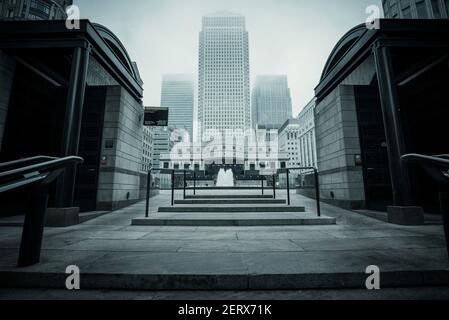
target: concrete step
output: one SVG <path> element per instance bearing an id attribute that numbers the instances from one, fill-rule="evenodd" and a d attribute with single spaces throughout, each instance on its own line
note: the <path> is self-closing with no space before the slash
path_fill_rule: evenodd
<path id="1" fill-rule="evenodd" d="M 91 289 L 140 290 L 298 290 L 321 289 L 340 289 L 355 288 L 366 289 L 367 274 L 363 272 L 307 273 L 257 274 L 207 274 L 199 273 L 185 274 L 123 273 L 119 274 L 104 272 L 83 272 L 81 277 L 83 290 Z M 449 271 L 436 269 L 434 270 L 412 271 L 382 271 L 382 288 L 399 287 L 411 287 L 440 286 L 449 285 Z M 66 274 L 62 272 L 0 271 L 0 282 L 4 288 L 56 288 L 65 289 Z"/>
<path id="2" fill-rule="evenodd" d="M 262 205 L 267 204 L 286 204 L 287 201 L 282 199 L 214 199 L 216 200 L 210 199 L 193 199 L 191 200 L 175 200 L 175 204 L 184 205 L 190 205 L 207 204 L 211 205 L 230 204 L 258 204 Z"/>
<path id="3" fill-rule="evenodd" d="M 188 195 L 187 194 L 186 199 L 273 199 L 273 195 Z"/>
<path id="4" fill-rule="evenodd" d="M 236 214 L 216 215 L 218 214 L 207 215 L 200 213 L 184 215 L 178 214 L 162 218 L 155 216 L 148 218 L 136 218 L 132 220 L 132 226 L 181 226 L 204 227 L 244 227 L 297 226 L 336 225 L 336 219 L 329 217 L 321 217 L 319 218 L 312 214 L 282 214 L 278 217 L 271 215 L 266 216 L 259 214 Z"/>
<path id="5" fill-rule="evenodd" d="M 222 206 L 213 206 L 215 207 L 207 206 L 174 206 L 172 207 L 159 207 L 158 212 L 163 213 L 203 213 L 201 212 L 210 213 L 296 213 L 305 212 L 305 207 L 287 206 Z"/>

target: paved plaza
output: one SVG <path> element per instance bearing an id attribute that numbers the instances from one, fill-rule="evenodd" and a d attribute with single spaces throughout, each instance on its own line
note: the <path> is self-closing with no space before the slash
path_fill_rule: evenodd
<path id="1" fill-rule="evenodd" d="M 0 227 L 0 287 L 27 287 L 64 289 L 66 276 L 65 272 L 67 265 L 77 265 L 81 272 L 81 285 L 83 289 L 142 290 L 283 290 L 363 288 L 367 277 L 365 271 L 368 266 L 375 265 L 381 269 L 381 285 L 387 287 L 449 285 L 449 261 L 446 250 L 442 225 L 432 222 L 424 226 L 409 227 L 393 225 L 353 212 L 322 204 L 322 214 L 336 219 L 337 225 L 233 227 L 131 226 L 131 220 L 144 217 L 145 202 L 110 213 L 79 225 L 65 228 L 46 228 L 41 263 L 32 267 L 16 268 L 22 227 L 7 226 Z M 151 201 L 151 217 L 166 215 L 157 211 L 160 206 L 170 206 L 170 193 L 163 191 Z M 307 215 L 316 212 L 315 201 L 292 193 L 292 206 L 304 206 Z M 281 191 L 277 198 L 286 198 L 286 192 Z M 183 194 L 177 193 L 176 198 L 181 199 Z"/>

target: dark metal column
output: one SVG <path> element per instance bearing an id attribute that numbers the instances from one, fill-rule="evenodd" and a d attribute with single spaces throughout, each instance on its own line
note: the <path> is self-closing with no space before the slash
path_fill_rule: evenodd
<path id="1" fill-rule="evenodd" d="M 85 47 L 78 47 L 74 49 L 72 59 L 71 72 L 67 98 L 66 108 L 62 138 L 62 152 L 61 156 L 74 156 L 78 155 L 79 143 L 81 130 L 86 82 L 89 61 L 90 49 L 90 45 L 86 42 Z M 73 207 L 75 187 L 76 171 L 76 167 L 68 167 L 58 180 L 58 186 L 56 196 L 56 206 L 62 208 Z"/>
<path id="2" fill-rule="evenodd" d="M 399 158 L 406 153 L 405 143 L 401 123 L 401 110 L 397 93 L 394 73 L 390 49 L 377 43 L 374 49 L 374 53 L 377 70 L 383 117 L 388 148 L 389 163 L 392 185 L 395 206 L 408 206 L 412 205 L 410 184 L 407 171 L 403 167 Z"/>
<path id="3" fill-rule="evenodd" d="M 261 176 L 261 187 L 262 195 L 264 195 L 264 178 L 265 177 Z"/>
<path id="4" fill-rule="evenodd" d="M 175 188 L 175 170 L 172 171 L 171 182 L 172 182 L 171 185 L 171 206 L 174 206 L 174 202 Z"/>
<path id="5" fill-rule="evenodd" d="M 185 201 L 186 197 L 186 186 L 187 182 L 186 177 L 186 170 L 184 170 L 183 175 L 183 198 Z"/>
<path id="6" fill-rule="evenodd" d="M 26 214 L 23 228 L 21 245 L 20 249 L 18 267 L 24 267 L 30 266 L 40 262 L 41 249 L 44 230 L 45 218 L 48 200 L 48 192 L 46 187 L 39 186 L 35 188 L 32 201 L 30 201 L 29 212 Z"/>
<path id="7" fill-rule="evenodd" d="M 275 200 L 276 198 L 276 177 L 277 176 L 273 175 L 273 196 Z"/>
<path id="8" fill-rule="evenodd" d="M 193 174 L 193 181 L 194 179 L 193 184 L 193 194 L 196 195 L 196 171 L 194 171 Z"/>
<path id="9" fill-rule="evenodd" d="M 286 176 L 287 188 L 287 192 L 288 204 L 290 207 L 291 203 L 290 194 L 290 190 L 289 173 L 289 169 L 287 169 L 286 172 Z"/>
<path id="10" fill-rule="evenodd" d="M 148 171 L 147 182 L 147 189 L 146 206 L 146 218 L 150 217 L 149 216 L 149 204 L 151 192 L 151 170 Z"/>
<path id="11" fill-rule="evenodd" d="M 317 213 L 318 217 L 321 217 L 321 212 L 320 195 L 319 177 L 318 169 L 314 169 L 315 184 L 316 198 Z"/>

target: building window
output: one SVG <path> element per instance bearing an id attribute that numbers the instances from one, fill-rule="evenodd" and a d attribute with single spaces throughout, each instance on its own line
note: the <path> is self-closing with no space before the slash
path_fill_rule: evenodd
<path id="1" fill-rule="evenodd" d="M 109 139 L 105 141 L 105 149 L 113 149 L 114 147 L 114 141 L 111 139 Z"/>
<path id="2" fill-rule="evenodd" d="M 436 19 L 440 19 L 442 17 L 441 14 L 439 3 L 439 0 L 431 0 L 432 9 L 433 13 L 433 17 Z"/>
<path id="3" fill-rule="evenodd" d="M 402 0 L 400 1 L 402 14 L 403 18 L 407 19 L 411 19 L 412 17 L 410 1 L 408 0 Z"/>
<path id="4" fill-rule="evenodd" d="M 396 2 L 397 1 L 391 1 L 390 8 L 390 10 L 392 18 L 397 18 L 399 14 L 399 11 L 398 6 Z"/>
<path id="5" fill-rule="evenodd" d="M 426 4 L 424 0 L 421 0 L 416 3 L 417 12 L 418 14 L 418 18 L 423 19 L 428 19 L 429 17 L 428 12 L 426 6 Z"/>
<path id="6" fill-rule="evenodd" d="M 165 168 L 163 169 L 168 169 L 169 167 L 169 163 L 168 162 L 164 162 L 163 167 Z"/>

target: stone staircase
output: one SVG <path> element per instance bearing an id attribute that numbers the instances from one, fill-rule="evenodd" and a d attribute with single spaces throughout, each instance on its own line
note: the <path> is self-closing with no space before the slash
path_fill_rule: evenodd
<path id="1" fill-rule="evenodd" d="M 159 207 L 157 213 L 151 214 L 149 218 L 141 218 L 133 219 L 132 225 L 183 226 L 284 226 L 307 225 L 335 225 L 337 219 L 323 216 L 319 217 L 314 213 L 310 212 L 306 212 L 306 208 L 302 206 L 288 206 L 286 199 L 276 199 L 271 195 L 221 194 L 223 195 L 190 195 L 181 200 L 174 200 L 174 206 Z"/>

